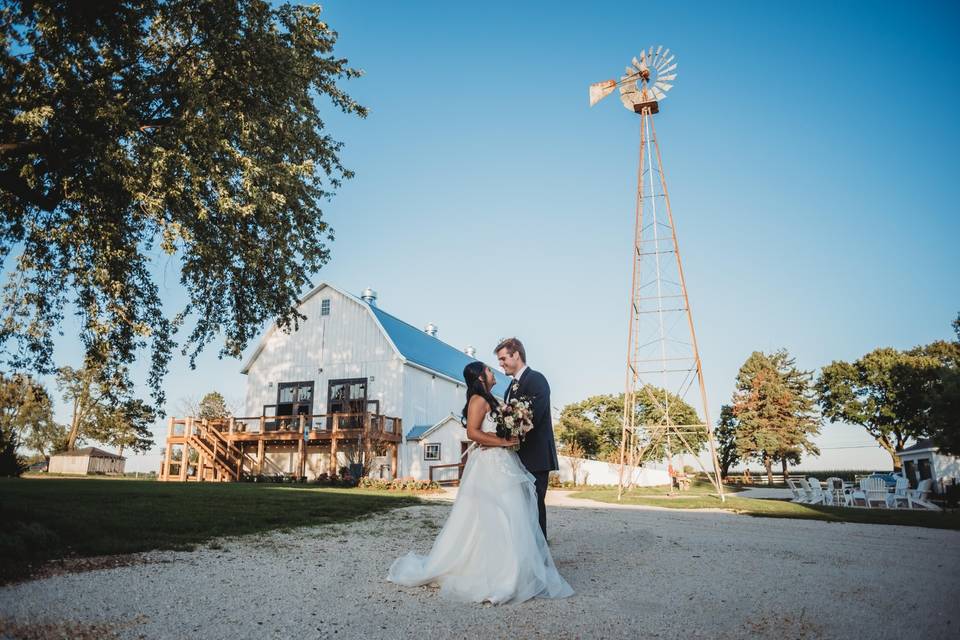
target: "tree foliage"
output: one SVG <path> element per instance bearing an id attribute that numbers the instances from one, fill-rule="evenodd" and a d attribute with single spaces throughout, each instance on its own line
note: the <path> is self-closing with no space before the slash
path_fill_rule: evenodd
<path id="1" fill-rule="evenodd" d="M 5 433 L 16 433 L 19 443 L 43 453 L 50 453 L 49 449 L 55 448 L 58 440 L 57 434 L 63 429 L 54 422 L 53 405 L 50 397 L 43 385 L 27 375 L 15 373 L 11 375 L 0 374 L 0 429 Z"/>
<path id="2" fill-rule="evenodd" d="M 320 17 L 320 6 L 274 6 L 262 0 L 142 0 L 86 2 L 0 0 L 0 259 L 12 258 L 14 269 L 5 286 L 0 348 L 9 368 L 54 374 L 53 338 L 71 308 L 79 316 L 85 360 L 112 378 L 126 375 L 139 350 L 151 351 L 148 383 L 157 406 L 163 405 L 162 382 L 180 327 L 193 324 L 181 347 L 193 361 L 203 347 L 223 333 L 222 355 L 238 356 L 269 317 L 288 330 L 303 318 L 296 310 L 298 296 L 328 258 L 332 233 L 319 207 L 351 173 L 340 162 L 341 144 L 325 132 L 319 97 L 344 113 L 365 116 L 366 111 L 341 90 L 337 83 L 360 74 L 332 52 L 338 35 Z M 152 272 L 176 263 L 188 302 L 174 315 L 166 313 Z"/>
<path id="3" fill-rule="evenodd" d="M 219 392 L 213 391 L 205 395 L 200 401 L 198 415 L 199 419 L 216 419 L 229 417 L 231 415 L 224 398 Z"/>
<path id="4" fill-rule="evenodd" d="M 835 361 L 822 369 L 817 385 L 819 400 L 824 416 L 830 419 L 862 426 L 891 457 L 895 470 L 902 466 L 896 451 L 905 447 L 909 439 L 922 437 L 926 430 L 925 410 L 927 382 L 939 366 L 936 358 L 917 352 L 909 353 L 890 348 L 878 348 L 853 362 Z"/>
<path id="5" fill-rule="evenodd" d="M 557 430 L 557 438 L 565 443 L 576 443 L 586 457 L 619 462 L 620 445 L 623 426 L 624 394 L 592 396 L 580 402 L 567 405 L 561 412 Z M 648 384 L 638 392 L 636 406 L 636 425 L 648 424 L 659 425 L 670 419 L 674 425 L 698 425 L 702 423 L 693 407 L 674 394 Z M 697 452 L 707 440 L 706 429 L 688 428 L 683 429 L 685 439 Z M 644 450 L 643 460 L 662 460 L 666 455 L 666 439 L 661 439 Z M 677 452 L 682 446 L 673 436 L 673 453 Z"/>
<path id="6" fill-rule="evenodd" d="M 786 470 L 787 462 L 798 461 L 802 452 L 819 453 L 811 438 L 819 433 L 820 418 L 816 411 L 816 405 L 812 385 L 812 372 L 799 370 L 785 349 L 771 354 L 753 352 L 747 359 L 738 373 L 731 412 L 736 420 L 735 438 L 737 454 L 744 459 L 756 459 L 764 464 L 769 478 L 772 474 L 772 463 L 780 460 Z"/>
<path id="7" fill-rule="evenodd" d="M 147 451 L 154 445 L 150 428 L 156 417 L 154 409 L 142 400 L 130 397 L 129 389 L 116 386 L 115 382 L 104 376 L 103 371 L 90 364 L 79 369 L 64 367 L 58 372 L 58 383 L 73 411 L 66 446 L 69 450 L 75 449 L 78 443 L 88 439 L 120 448 L 129 448 L 135 451 Z M 117 377 L 125 378 L 122 371 Z"/>
<path id="8" fill-rule="evenodd" d="M 22 457 L 18 454 L 19 443 L 19 437 L 17 432 L 0 428 L 0 477 L 19 477 L 26 469 L 26 463 Z"/>
<path id="9" fill-rule="evenodd" d="M 736 435 L 738 424 L 731 405 L 723 405 L 714 435 L 716 439 L 718 460 L 722 478 L 726 478 L 730 467 L 739 462 L 740 456 L 737 448 Z"/>

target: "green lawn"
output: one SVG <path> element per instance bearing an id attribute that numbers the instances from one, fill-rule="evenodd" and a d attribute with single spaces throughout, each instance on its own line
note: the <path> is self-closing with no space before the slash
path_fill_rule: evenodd
<path id="1" fill-rule="evenodd" d="M 185 549 L 219 536 L 248 534 L 277 529 L 342 522 L 374 513 L 419 502 L 414 495 L 351 489 L 316 488 L 307 486 L 242 483 L 166 483 L 133 480 L 23 479 L 0 479 L 0 580 L 8 580 L 29 571 L 29 565 L 56 558 L 127 553 L 157 549 Z"/>
<path id="2" fill-rule="evenodd" d="M 728 496 L 722 503 L 717 496 L 706 491 L 693 495 L 689 491 L 671 498 L 644 486 L 625 493 L 620 503 L 681 509 L 693 509 L 716 508 L 758 517 L 774 517 L 877 524 L 891 524 L 952 529 L 960 529 L 960 511 L 939 512 L 832 507 L 796 504 L 786 501 L 753 499 Z M 602 502 L 617 503 L 617 488 L 603 488 L 574 492 L 570 497 L 596 500 Z"/>

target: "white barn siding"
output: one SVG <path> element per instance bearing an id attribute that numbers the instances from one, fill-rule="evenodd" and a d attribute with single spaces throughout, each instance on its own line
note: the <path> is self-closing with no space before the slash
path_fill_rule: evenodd
<path id="1" fill-rule="evenodd" d="M 402 362 L 367 308 L 330 287 L 325 287 L 302 303 L 300 310 L 306 317 L 297 331 L 289 334 L 273 328 L 265 339 L 262 349 L 247 372 L 248 378 L 245 410 L 248 416 L 261 416 L 264 405 L 276 404 L 278 382 L 314 381 L 313 413 L 318 414 L 326 412 L 328 382 L 335 379 L 368 378 L 368 398 L 380 400 L 381 413 L 395 416 L 400 415 L 402 391 Z M 331 299 L 329 316 L 321 316 L 322 299 Z"/>
<path id="2" fill-rule="evenodd" d="M 85 455 L 69 455 L 59 454 L 51 457 L 48 469 L 49 473 L 78 474 L 87 474 L 89 463 L 89 457 Z"/>
<path id="3" fill-rule="evenodd" d="M 403 382 L 403 408 L 404 430 L 409 431 L 414 425 L 435 424 L 451 414 L 460 415 L 465 401 L 465 386 L 457 384 L 442 376 L 426 372 L 416 367 L 406 364 Z"/>

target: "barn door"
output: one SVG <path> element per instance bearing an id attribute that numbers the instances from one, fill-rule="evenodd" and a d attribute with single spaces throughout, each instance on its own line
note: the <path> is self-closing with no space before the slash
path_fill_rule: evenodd
<path id="1" fill-rule="evenodd" d="M 287 423 L 291 429 L 299 429 L 299 415 L 308 416 L 306 423 L 308 430 L 312 422 L 309 417 L 313 414 L 314 381 L 305 381 L 303 382 L 287 382 L 278 384 L 278 396 L 276 408 L 276 414 L 280 420 Z"/>
<path id="2" fill-rule="evenodd" d="M 340 428 L 348 429 L 353 428 L 363 428 L 363 415 L 367 409 L 367 378 L 354 378 L 349 379 L 330 380 L 328 384 L 328 414 L 349 414 L 341 423 Z M 328 428 L 332 427 L 332 416 L 328 421 Z"/>

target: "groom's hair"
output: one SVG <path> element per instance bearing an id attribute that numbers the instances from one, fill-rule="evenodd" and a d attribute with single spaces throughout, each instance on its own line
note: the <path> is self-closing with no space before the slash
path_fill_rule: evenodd
<path id="1" fill-rule="evenodd" d="M 521 341 L 516 338 L 508 338 L 501 341 L 494 350 L 495 355 L 502 349 L 507 349 L 511 355 L 515 353 L 519 352 L 521 360 L 525 363 L 527 362 L 525 349 Z"/>

